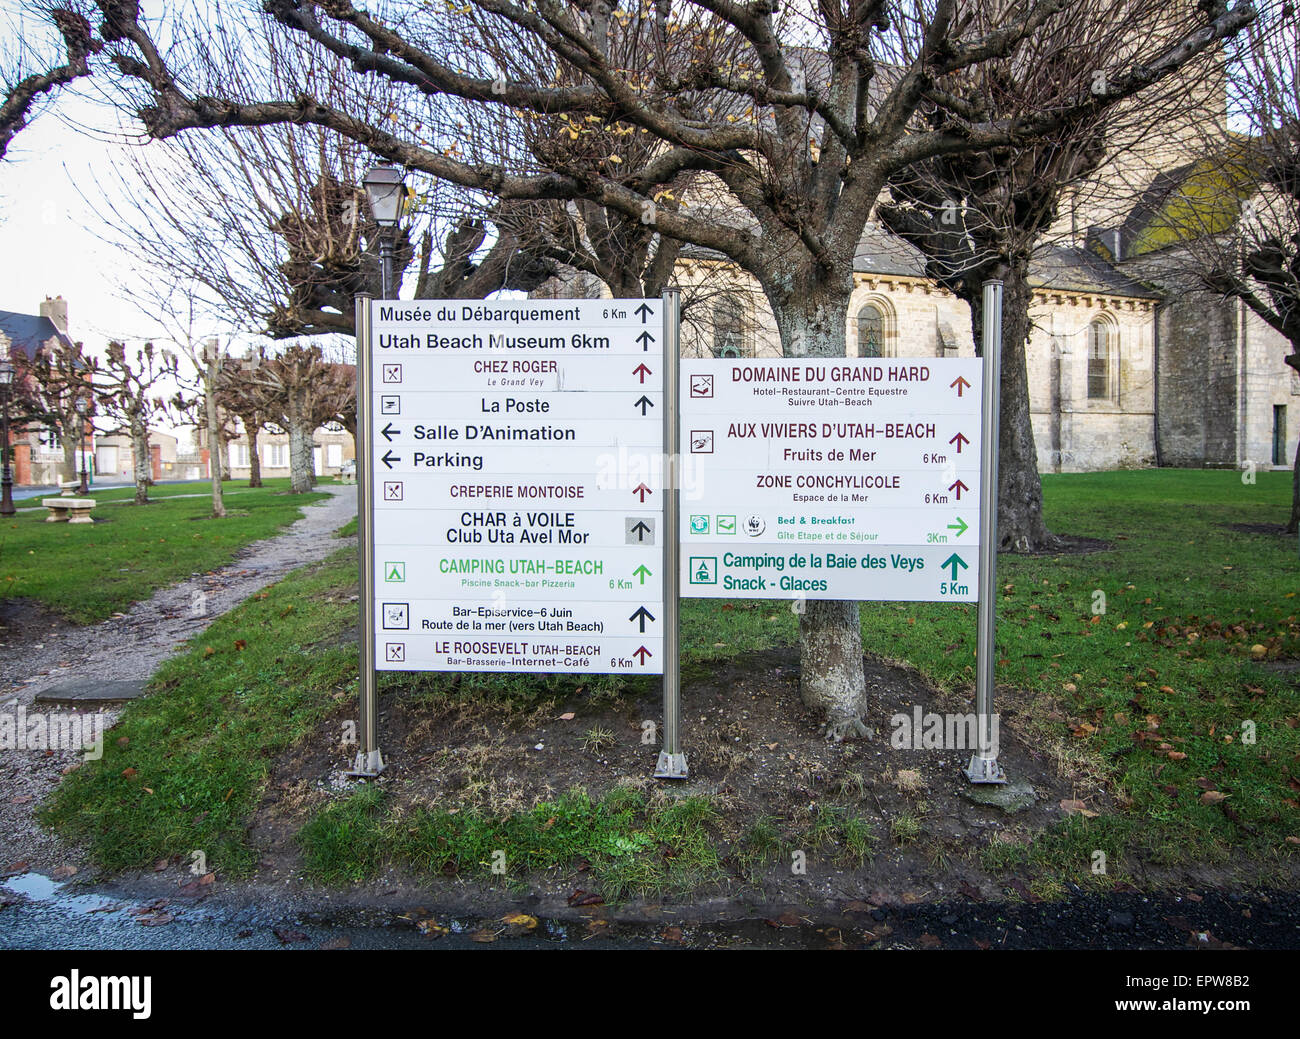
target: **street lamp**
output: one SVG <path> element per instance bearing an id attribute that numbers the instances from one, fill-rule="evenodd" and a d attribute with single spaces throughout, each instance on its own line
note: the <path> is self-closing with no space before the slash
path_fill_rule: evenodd
<path id="1" fill-rule="evenodd" d="M 86 397 L 78 396 L 74 403 L 74 407 L 80 418 L 79 427 L 79 447 L 81 458 L 79 494 L 84 496 L 89 493 L 87 462 L 85 447 L 85 432 L 88 404 Z"/>
<path id="2" fill-rule="evenodd" d="M 379 248 L 381 272 L 381 299 L 393 298 L 393 273 L 394 239 L 398 223 L 404 214 L 406 195 L 402 172 L 389 164 L 370 168 L 363 181 L 373 218 L 379 227 Z"/>
<path id="3" fill-rule="evenodd" d="M 3 454 L 0 467 L 0 516 L 14 516 L 16 511 L 12 498 L 12 485 L 11 454 L 9 423 L 9 399 L 16 366 L 7 358 L 0 358 L 0 450 Z"/>

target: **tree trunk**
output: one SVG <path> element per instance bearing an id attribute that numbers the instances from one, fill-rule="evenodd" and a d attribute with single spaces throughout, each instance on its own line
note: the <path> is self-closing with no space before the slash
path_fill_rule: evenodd
<path id="1" fill-rule="evenodd" d="M 263 486 L 260 469 L 260 459 L 258 451 L 258 437 L 260 430 L 256 425 L 245 421 L 245 428 L 248 441 L 250 470 L 249 484 L 250 488 L 259 488 Z"/>
<path id="2" fill-rule="evenodd" d="M 1290 518 L 1285 531 L 1289 534 L 1295 534 L 1300 533 L 1300 443 L 1298 443 L 1293 466 L 1292 498 Z"/>
<path id="3" fill-rule="evenodd" d="M 312 489 L 313 483 L 312 445 L 314 430 L 309 423 L 299 421 L 288 426 L 291 481 L 291 493 L 306 493 Z"/>
<path id="4" fill-rule="evenodd" d="M 152 481 L 152 462 L 147 427 L 138 421 L 134 421 L 130 424 L 133 459 L 133 471 L 135 487 L 134 503 L 140 505 L 148 503 L 148 488 Z"/>
<path id="5" fill-rule="evenodd" d="M 805 705 L 823 715 L 827 738 L 838 740 L 850 735 L 866 735 L 868 731 L 861 719 L 867 708 L 859 609 L 857 601 L 811 600 L 795 605 L 801 608 L 799 630 L 801 671 L 800 694 Z M 824 284 L 776 293 L 769 290 L 785 355 L 803 357 L 846 357 L 847 316 L 852 284 L 850 276 L 829 286 Z"/>
<path id="6" fill-rule="evenodd" d="M 209 359 L 204 389 L 210 474 L 212 489 L 212 513 L 214 518 L 224 518 L 226 514 L 224 502 L 221 475 L 221 442 L 217 406 L 214 391 L 217 381 L 218 361 L 215 349 Z"/>
<path id="7" fill-rule="evenodd" d="M 65 428 L 60 433 L 60 443 L 63 453 L 63 460 L 61 474 L 61 479 L 66 482 L 78 479 L 77 452 L 80 442 L 73 430 L 79 424 L 77 415 L 73 414 L 71 418 L 65 420 Z"/>
<path id="8" fill-rule="evenodd" d="M 1004 273 L 999 431 L 998 518 L 998 550 L 1021 553 L 1040 551 L 1053 545 L 1056 540 L 1046 528 L 1042 513 L 1042 492 L 1030 411 L 1026 351 L 1031 326 L 1029 314 L 1032 292 L 1027 280 L 1027 267 L 1013 263 Z M 968 301 L 977 353 L 982 356 L 983 307 L 981 293 Z"/>

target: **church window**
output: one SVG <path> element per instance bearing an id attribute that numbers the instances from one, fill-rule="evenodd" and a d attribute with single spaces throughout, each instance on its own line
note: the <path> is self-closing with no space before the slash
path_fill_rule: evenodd
<path id="1" fill-rule="evenodd" d="M 1117 337 L 1112 325 L 1102 320 L 1094 320 L 1088 330 L 1087 372 L 1087 396 L 1089 400 L 1113 400 L 1115 396 L 1116 342 Z"/>
<path id="2" fill-rule="evenodd" d="M 884 324 L 882 312 L 875 306 L 869 303 L 859 311 L 857 321 L 858 355 L 862 357 L 883 357 L 882 347 Z"/>
<path id="3" fill-rule="evenodd" d="M 735 297 L 725 296 L 715 305 L 713 311 L 713 353 L 716 358 L 738 358 L 744 356 L 744 334 L 743 307 Z"/>

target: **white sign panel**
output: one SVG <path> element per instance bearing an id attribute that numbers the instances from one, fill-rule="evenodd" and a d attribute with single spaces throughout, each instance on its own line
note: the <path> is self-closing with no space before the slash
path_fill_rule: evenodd
<path id="1" fill-rule="evenodd" d="M 885 358 L 745 359 L 681 361 L 681 437 L 684 470 L 691 476 L 681 494 L 681 584 L 683 597 L 804 597 L 830 599 L 973 601 L 977 598 L 981 362 L 977 359 Z"/>
<path id="2" fill-rule="evenodd" d="M 374 380 L 373 401 L 376 666 L 380 670 L 663 672 L 663 301 L 656 300 L 374 301 L 373 305 Z"/>

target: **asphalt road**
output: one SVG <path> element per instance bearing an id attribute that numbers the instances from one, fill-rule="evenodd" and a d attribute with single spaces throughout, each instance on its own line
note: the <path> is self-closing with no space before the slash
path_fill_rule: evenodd
<path id="1" fill-rule="evenodd" d="M 1092 896 L 1080 894 L 1061 902 L 947 903 L 893 907 L 843 914 L 805 915 L 799 910 L 771 910 L 773 915 L 727 920 L 691 920 L 688 908 L 653 921 L 627 918 L 611 907 L 596 907 L 561 918 L 541 917 L 535 927 L 524 931 L 498 920 L 438 915 L 437 911 L 314 907 L 287 897 L 282 904 L 271 898 L 241 899 L 236 890 L 195 901 L 178 896 L 162 902 L 135 898 L 108 890 L 84 892 L 31 873 L 0 880 L 0 949 L 323 949 L 490 948 L 574 949 L 587 948 L 739 948 L 1056 949 L 1300 949 L 1300 895 L 1293 892 L 1206 892 L 1157 897 L 1133 893 Z"/>

